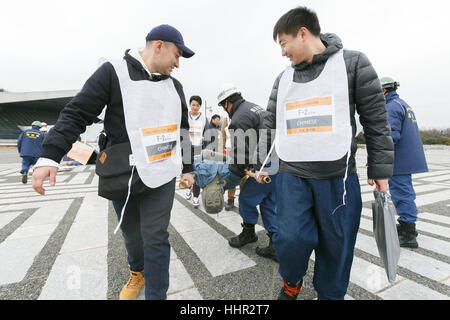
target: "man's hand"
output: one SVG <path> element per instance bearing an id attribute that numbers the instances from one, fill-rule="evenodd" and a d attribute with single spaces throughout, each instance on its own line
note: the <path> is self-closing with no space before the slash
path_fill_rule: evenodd
<path id="1" fill-rule="evenodd" d="M 256 181 L 261 184 L 264 184 L 265 183 L 264 178 L 268 176 L 268 173 L 266 172 L 262 172 L 256 171 L 256 177 L 257 177 Z"/>
<path id="2" fill-rule="evenodd" d="M 43 195 L 45 194 L 45 189 L 43 188 L 43 184 L 46 177 L 49 177 L 49 182 L 52 187 L 56 184 L 56 176 L 58 169 L 57 167 L 47 166 L 42 166 L 44 167 L 40 167 L 34 168 L 32 178 L 32 186 L 35 191 L 40 194 Z"/>
<path id="3" fill-rule="evenodd" d="M 380 190 L 386 193 L 388 192 L 388 180 L 386 179 L 382 179 L 378 180 L 368 179 L 368 184 L 372 186 L 375 184 L 376 186 L 375 191 L 377 191 L 379 192 Z"/>
<path id="4" fill-rule="evenodd" d="M 187 188 L 190 188 L 195 182 L 195 177 L 193 173 L 186 173 L 182 175 L 180 180 L 183 181 L 185 181 L 187 185 Z"/>

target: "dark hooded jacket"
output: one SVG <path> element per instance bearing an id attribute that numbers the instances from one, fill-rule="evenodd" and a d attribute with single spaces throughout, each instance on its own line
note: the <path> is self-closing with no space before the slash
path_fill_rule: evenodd
<path id="1" fill-rule="evenodd" d="M 381 85 L 376 72 L 368 59 L 363 53 L 344 49 L 344 59 L 347 71 L 350 114 L 350 118 L 354 137 L 356 133 L 355 110 L 359 115 L 360 122 L 363 128 L 367 146 L 368 160 L 368 179 L 387 179 L 392 176 L 394 159 L 394 146 L 391 136 L 384 96 L 382 92 Z M 280 172 L 286 172 L 302 178 L 327 179 L 344 176 L 346 168 L 347 155 L 337 161 L 317 162 L 286 162 L 280 159 Z M 311 63 L 304 62 L 294 66 L 294 82 L 301 83 L 309 82 L 317 78 L 322 71 L 329 57 L 343 48 L 341 41 L 335 34 L 321 34 L 320 38 L 326 47 L 324 52 L 314 56 Z M 269 100 L 266 115 L 264 121 L 265 129 L 276 129 L 276 111 L 278 87 L 282 72 L 275 81 Z M 357 143 L 353 137 L 349 162 L 348 174 L 356 172 L 355 154 L 357 149 Z"/>

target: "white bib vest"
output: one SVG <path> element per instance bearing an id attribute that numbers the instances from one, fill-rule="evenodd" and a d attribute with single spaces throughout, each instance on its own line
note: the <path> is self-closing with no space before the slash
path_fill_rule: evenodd
<path id="1" fill-rule="evenodd" d="M 203 136 L 203 132 L 205 125 L 205 121 L 206 121 L 205 117 L 203 113 L 201 113 L 195 117 L 193 117 L 189 112 L 189 123 L 190 127 L 189 132 L 192 145 L 196 146 L 200 146 L 202 143 Z"/>
<path id="2" fill-rule="evenodd" d="M 134 163 L 140 177 L 144 184 L 151 188 L 156 188 L 170 181 L 182 172 L 182 163 L 180 141 L 181 101 L 171 78 L 155 82 L 151 81 L 132 81 L 129 75 L 126 61 L 123 59 L 118 61 L 111 61 L 118 77 L 122 96 L 126 129 L 130 140 Z"/>
<path id="3" fill-rule="evenodd" d="M 281 160 L 293 162 L 326 161 L 333 161 L 342 158 L 346 153 L 350 154 L 350 150 L 352 138 L 352 129 L 350 119 L 350 115 L 347 74 L 342 49 L 335 54 L 329 57 L 324 68 L 318 78 L 306 83 L 297 83 L 293 82 L 294 70 L 290 65 L 284 72 L 279 83 L 277 100 L 276 123 L 277 131 L 275 140 L 276 152 Z"/>

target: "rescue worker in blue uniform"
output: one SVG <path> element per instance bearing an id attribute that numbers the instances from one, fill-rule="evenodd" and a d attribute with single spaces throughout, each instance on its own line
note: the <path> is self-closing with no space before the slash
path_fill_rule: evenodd
<path id="1" fill-rule="evenodd" d="M 412 182 L 412 174 L 426 172 L 428 171 L 426 160 L 422 143 L 419 129 L 415 115 L 411 107 L 403 100 L 398 95 L 397 90 L 400 84 L 390 77 L 384 77 L 380 79 L 385 97 L 392 137 L 395 145 L 394 149 L 395 155 L 393 176 L 389 180 L 389 188 L 392 200 L 399 216 L 397 228 L 401 247 L 418 248 L 417 238 L 416 240 L 417 235 L 415 223 L 417 219 L 418 211 L 414 200 L 416 197 Z"/>
<path id="2" fill-rule="evenodd" d="M 22 168 L 20 172 L 22 175 L 22 183 L 26 184 L 27 182 L 28 172 L 31 165 L 35 165 L 42 151 L 42 145 L 44 138 L 44 133 L 40 131 L 41 125 L 41 121 L 34 121 L 32 124 L 32 128 L 26 130 L 21 133 L 18 139 L 17 144 L 18 151 L 22 160 Z"/>

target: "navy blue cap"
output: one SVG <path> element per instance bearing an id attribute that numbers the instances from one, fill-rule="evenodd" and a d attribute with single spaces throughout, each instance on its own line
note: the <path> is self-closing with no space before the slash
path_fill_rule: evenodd
<path id="1" fill-rule="evenodd" d="M 183 38 L 180 32 L 175 28 L 167 24 L 163 24 L 153 28 L 147 35 L 146 38 L 147 41 L 159 40 L 164 41 L 171 42 L 178 46 L 182 51 L 182 56 L 186 58 L 192 57 L 195 53 L 191 50 L 185 46 Z"/>

